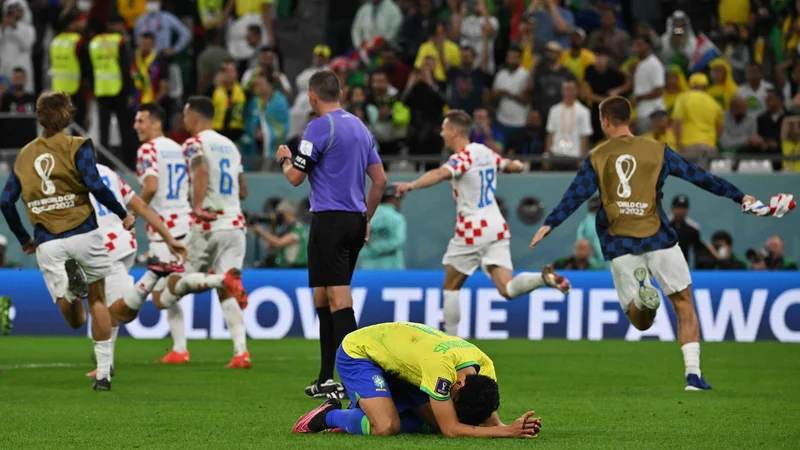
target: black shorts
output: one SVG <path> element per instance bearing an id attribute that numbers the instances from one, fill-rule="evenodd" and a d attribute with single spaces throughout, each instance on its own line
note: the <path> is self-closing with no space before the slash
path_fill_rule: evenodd
<path id="1" fill-rule="evenodd" d="M 308 247 L 308 263 L 309 287 L 346 286 L 350 285 L 359 253 L 363 246 L 366 235 L 366 217 L 363 213 L 339 211 L 314 212 L 310 228 Z"/>

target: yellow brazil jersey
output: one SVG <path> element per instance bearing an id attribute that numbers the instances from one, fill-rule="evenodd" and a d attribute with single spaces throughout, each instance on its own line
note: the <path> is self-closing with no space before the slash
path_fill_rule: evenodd
<path id="1" fill-rule="evenodd" d="M 677 144 L 674 132 L 671 128 L 668 128 L 665 133 L 656 136 L 653 131 L 649 132 L 644 135 L 646 137 L 657 141 L 664 144 L 669 145 L 672 150 L 677 151 Z"/>
<path id="2" fill-rule="evenodd" d="M 680 96 L 676 103 L 672 117 L 682 121 L 682 146 L 686 147 L 700 144 L 716 148 L 718 126 L 723 123 L 723 111 L 719 104 L 707 93 L 700 91 L 690 91 Z"/>
<path id="3" fill-rule="evenodd" d="M 260 14 L 263 12 L 263 5 L 269 5 L 273 4 L 274 0 L 235 0 L 235 6 L 236 16 L 241 17 L 247 14 L 253 13 Z"/>
<path id="4" fill-rule="evenodd" d="M 366 358 L 378 364 L 385 372 L 414 385 L 436 400 L 447 400 L 450 396 L 450 387 L 458 380 L 456 371 L 473 365 L 480 374 L 496 380 L 494 365 L 490 358 L 478 348 L 469 342 L 422 324 L 403 322 L 394 322 L 375 325 L 360 329 L 347 335 L 342 344 L 344 351 L 353 359 Z"/>
<path id="5" fill-rule="evenodd" d="M 432 57 L 435 61 L 434 77 L 439 81 L 446 81 L 447 77 L 442 63 L 440 60 L 439 53 L 435 46 L 431 41 L 427 41 L 419 47 L 414 67 L 418 69 L 422 67 L 424 60 L 428 57 Z M 443 54 L 450 66 L 457 67 L 461 64 L 460 50 L 459 46 L 450 40 L 446 40 L 443 45 Z"/>
<path id="6" fill-rule="evenodd" d="M 782 143 L 782 154 L 787 157 L 792 156 L 796 156 L 800 157 L 800 142 L 796 142 L 789 140 L 783 140 Z M 788 171 L 795 172 L 800 172 L 800 160 L 793 161 L 787 161 L 783 162 L 783 169 Z"/>
<path id="7" fill-rule="evenodd" d="M 560 59 L 560 63 L 573 73 L 578 80 L 579 84 L 583 82 L 586 69 L 595 63 L 595 56 L 593 52 L 587 49 L 581 49 L 580 53 L 577 57 L 573 57 L 571 50 L 564 50 L 561 54 Z"/>

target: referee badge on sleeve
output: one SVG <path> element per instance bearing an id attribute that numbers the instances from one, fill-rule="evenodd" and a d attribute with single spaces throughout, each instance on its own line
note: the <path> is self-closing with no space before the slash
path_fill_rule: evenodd
<path id="1" fill-rule="evenodd" d="M 434 391 L 437 394 L 444 396 L 450 396 L 451 383 L 450 381 L 440 377 L 437 381 Z"/>
<path id="2" fill-rule="evenodd" d="M 313 144 L 310 142 L 306 140 L 302 140 L 299 146 L 299 153 L 305 156 L 311 156 L 313 149 Z"/>

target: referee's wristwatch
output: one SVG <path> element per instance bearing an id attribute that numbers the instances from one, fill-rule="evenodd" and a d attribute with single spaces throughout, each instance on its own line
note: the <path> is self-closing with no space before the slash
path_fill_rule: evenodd
<path id="1" fill-rule="evenodd" d="M 284 157 L 279 160 L 279 167 L 283 168 L 283 166 L 286 161 L 292 159 L 289 157 Z"/>

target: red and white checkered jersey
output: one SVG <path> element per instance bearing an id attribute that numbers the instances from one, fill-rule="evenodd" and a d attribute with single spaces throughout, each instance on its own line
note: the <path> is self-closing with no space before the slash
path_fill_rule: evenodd
<path id="1" fill-rule="evenodd" d="M 174 141 L 162 136 L 141 145 L 138 150 L 137 161 L 137 176 L 142 186 L 146 178 L 153 176 L 158 180 L 158 187 L 155 195 L 151 201 L 150 205 L 161 218 L 173 237 L 178 238 L 188 234 L 193 220 L 191 216 L 191 207 L 189 203 L 189 186 L 188 173 L 182 147 Z M 154 242 L 163 241 L 162 237 L 148 224 L 146 228 L 149 241 Z"/>
<path id="2" fill-rule="evenodd" d="M 136 251 L 137 247 L 134 233 L 124 229 L 122 221 L 118 216 L 101 204 L 90 193 L 90 198 L 97 217 L 99 228 L 104 236 L 104 243 L 113 261 L 118 261 Z M 112 169 L 102 164 L 97 164 L 97 168 L 103 182 L 112 192 L 121 205 L 127 206 L 136 194 L 128 184 Z"/>
<path id="3" fill-rule="evenodd" d="M 468 245 L 476 245 L 511 238 L 508 226 L 495 199 L 498 173 L 505 167 L 506 160 L 483 144 L 471 143 L 459 152 L 452 155 L 444 166 L 452 175 L 451 183 L 457 210 L 457 219 L 454 239 Z"/>
<path id="4" fill-rule="evenodd" d="M 203 208 L 217 214 L 217 219 L 211 222 L 203 222 L 196 218 L 195 225 L 200 226 L 203 232 L 244 228 L 245 222 L 242 213 L 239 195 L 239 176 L 243 171 L 240 152 L 235 144 L 229 139 L 213 130 L 205 130 L 185 142 L 183 146 L 186 163 L 191 174 L 191 161 L 196 158 L 201 157 L 205 158 L 209 173 L 207 193 L 203 203 Z"/>

